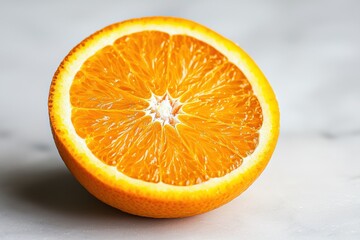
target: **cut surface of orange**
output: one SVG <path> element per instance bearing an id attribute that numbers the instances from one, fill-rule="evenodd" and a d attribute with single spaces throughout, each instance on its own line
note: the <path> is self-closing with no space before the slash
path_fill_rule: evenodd
<path id="1" fill-rule="evenodd" d="M 275 96 L 269 84 L 257 66 L 245 52 L 232 42 L 199 24 L 183 19 L 168 17 L 147 17 L 113 24 L 95 33 L 83 41 L 68 54 L 54 75 L 49 94 L 49 110 L 50 122 L 56 145 L 66 165 L 84 187 L 103 202 L 127 212 L 137 215 L 162 218 L 191 216 L 211 210 L 228 202 L 248 188 L 264 169 L 274 150 L 279 132 L 279 111 Z"/>

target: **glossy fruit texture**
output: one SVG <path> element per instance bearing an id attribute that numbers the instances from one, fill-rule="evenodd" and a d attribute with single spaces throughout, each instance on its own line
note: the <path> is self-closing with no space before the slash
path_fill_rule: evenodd
<path id="1" fill-rule="evenodd" d="M 264 169 L 275 147 L 279 129 L 279 115 L 276 100 L 270 86 L 254 62 L 236 45 L 214 32 L 188 20 L 174 18 L 152 17 L 131 20 L 109 26 L 86 39 L 69 53 L 56 72 L 51 86 L 49 100 L 49 115 L 55 141 L 61 156 L 70 170 L 84 187 L 101 200 L 126 212 L 148 217 L 177 217 L 190 216 L 211 210 L 231 200 L 247 188 Z"/>

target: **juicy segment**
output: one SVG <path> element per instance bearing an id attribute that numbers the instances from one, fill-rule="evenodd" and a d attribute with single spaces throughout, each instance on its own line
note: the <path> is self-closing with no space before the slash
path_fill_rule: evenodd
<path id="1" fill-rule="evenodd" d="M 198 184 L 213 178 L 220 177 L 239 167 L 245 157 L 251 154 L 258 145 L 259 131 L 262 125 L 262 109 L 248 81 L 241 71 L 218 51 L 205 43 L 189 36 L 173 35 L 156 31 L 145 31 L 122 37 L 115 41 L 113 45 L 103 48 L 86 61 L 74 78 L 70 92 L 70 98 L 72 106 L 72 122 L 79 136 L 84 139 L 88 147 L 97 158 L 106 164 L 116 167 L 122 173 L 130 177 L 154 183 L 162 182 L 168 184 L 181 186 Z M 172 113 L 177 120 L 171 123 L 158 121 L 148 114 L 155 95 L 157 99 L 172 99 L 177 105 Z"/>

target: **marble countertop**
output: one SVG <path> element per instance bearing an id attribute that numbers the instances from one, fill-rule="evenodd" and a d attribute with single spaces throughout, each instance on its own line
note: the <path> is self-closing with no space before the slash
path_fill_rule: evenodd
<path id="1" fill-rule="evenodd" d="M 225 5 L 220 1 L 100 1 L 96 3 L 84 1 L 61 1 L 50 3 L 38 1 L 18 3 L 3 0 L 0 4 L 0 187 L 0 239 L 224 239 L 360 239 L 360 159 L 358 154 L 360 145 L 360 79 L 358 69 L 360 65 L 360 16 L 358 12 L 360 5 L 359 1 L 262 1 L 227 1 Z M 52 139 L 47 116 L 47 97 L 49 85 L 53 74 L 61 60 L 74 45 L 93 32 L 111 23 L 134 17 L 146 15 L 173 15 L 191 19 L 201 23 L 235 41 L 249 53 L 262 69 L 274 88 L 280 102 L 282 129 L 278 145 L 270 164 L 258 180 L 243 194 L 228 204 L 211 212 L 190 218 L 165 220 L 141 218 L 123 213 L 108 206 L 95 199 L 75 181 L 59 157 Z"/>

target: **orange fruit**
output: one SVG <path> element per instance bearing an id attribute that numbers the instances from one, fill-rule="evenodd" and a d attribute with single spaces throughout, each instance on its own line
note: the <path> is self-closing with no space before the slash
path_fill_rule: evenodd
<path id="1" fill-rule="evenodd" d="M 113 24 L 91 35 L 74 48 L 65 58 L 54 75 L 50 90 L 48 103 L 51 128 L 60 155 L 71 172 L 86 189 L 100 200 L 123 211 L 137 215 L 160 218 L 184 217 L 198 214 L 217 208 L 233 199 L 250 186 L 266 166 L 274 150 L 279 132 L 279 113 L 277 101 L 269 83 L 251 58 L 237 45 L 209 29 L 189 20 L 169 17 L 146 17 Z"/>

